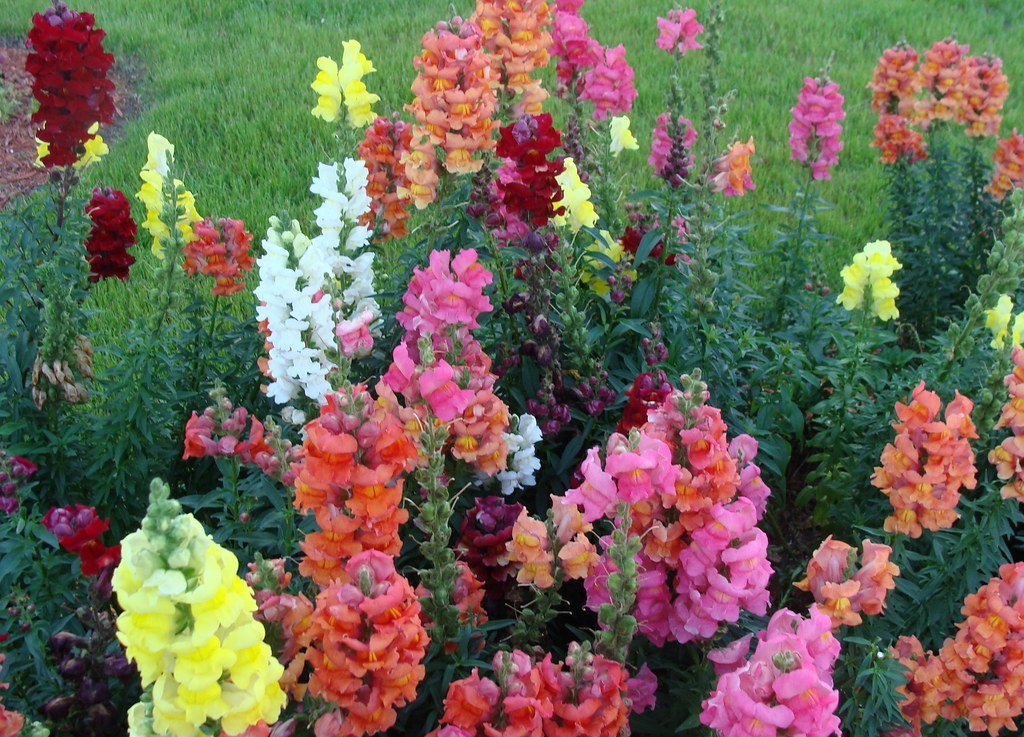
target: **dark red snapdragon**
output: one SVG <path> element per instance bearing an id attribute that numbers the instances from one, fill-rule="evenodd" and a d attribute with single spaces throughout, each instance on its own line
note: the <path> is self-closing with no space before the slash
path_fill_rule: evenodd
<path id="1" fill-rule="evenodd" d="M 648 411 L 661 405 L 672 391 L 672 387 L 664 372 L 660 370 L 656 372 L 646 372 L 637 376 L 631 388 L 627 390 L 628 403 L 616 429 L 617 433 L 628 434 L 631 429 L 640 427 L 648 422 Z"/>
<path id="2" fill-rule="evenodd" d="M 32 92 L 40 107 L 32 114 L 32 122 L 40 125 L 36 138 L 48 144 L 48 152 L 41 161 L 45 167 L 69 166 L 77 161 L 91 135 L 88 130 L 94 123 L 113 123 L 115 109 L 113 97 L 114 84 L 107 76 L 115 58 L 104 50 L 102 42 L 106 32 L 96 27 L 93 14 L 73 11 L 64 3 L 59 1 L 43 13 L 34 14 L 32 27 L 28 33 L 28 45 L 31 50 L 26 59 L 26 69 L 33 77 Z"/>
<path id="3" fill-rule="evenodd" d="M 90 267 L 90 281 L 112 277 L 127 279 L 130 267 L 136 260 L 127 250 L 136 244 L 137 226 L 131 215 L 130 204 L 127 198 L 121 191 L 107 187 L 95 188 L 85 210 L 92 223 L 85 245 L 86 257 Z"/>
<path id="4" fill-rule="evenodd" d="M 537 116 L 525 115 L 514 123 L 500 128 L 496 152 L 504 161 L 497 171 L 495 186 L 498 199 L 508 213 L 535 227 L 542 227 L 555 215 L 554 202 L 559 198 L 560 188 L 555 178 L 565 169 L 561 158 L 549 159 L 552 153 L 561 146 L 561 133 L 553 126 L 551 114 L 545 113 Z"/>
<path id="5" fill-rule="evenodd" d="M 457 547 L 461 559 L 465 561 L 474 575 L 485 584 L 488 607 L 502 599 L 505 591 L 514 581 L 513 569 L 508 559 L 507 544 L 511 539 L 513 526 L 523 508 L 522 504 L 516 503 L 508 504 L 501 496 L 478 497 L 464 518 Z"/>
<path id="6" fill-rule="evenodd" d="M 94 508 L 79 504 L 51 508 L 44 517 L 43 522 L 44 527 L 53 534 L 64 549 L 80 556 L 82 573 L 89 576 L 98 575 L 107 567 L 116 565 L 120 560 L 120 544 L 109 548 L 103 544 L 100 538 L 109 528 L 109 520 L 103 520 L 98 517 Z"/>

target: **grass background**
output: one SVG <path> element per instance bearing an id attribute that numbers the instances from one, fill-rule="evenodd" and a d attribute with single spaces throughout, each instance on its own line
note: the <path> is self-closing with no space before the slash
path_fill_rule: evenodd
<path id="1" fill-rule="evenodd" d="M 423 32 L 439 19 L 472 12 L 474 0 L 79 0 L 73 5 L 92 12 L 108 34 L 106 45 L 136 80 L 142 111 L 122 126 L 108 156 L 86 174 L 88 186 L 101 182 L 134 193 L 149 131 L 159 131 L 176 144 L 186 183 L 195 194 L 201 214 L 242 217 L 259 239 L 269 215 L 285 210 L 307 220 L 315 203 L 307 188 L 318 161 L 354 154 L 355 134 L 335 140 L 335 129 L 308 114 L 316 99 L 310 88 L 320 54 L 340 58 L 342 41 L 356 37 L 378 70 L 366 83 L 383 98 L 376 109 L 383 114 L 410 101 L 411 61 Z M 787 123 L 803 76 L 813 75 L 833 53 L 831 73 L 846 96 L 845 148 L 831 182 L 820 184 L 819 194 L 837 205 L 824 219 L 824 229 L 835 237 L 828 250 L 810 257 L 831 273 L 866 241 L 883 234 L 884 173 L 870 145 L 874 120 L 865 86 L 881 50 L 904 38 L 919 50 L 952 32 L 975 53 L 990 51 L 1002 57 L 1012 86 L 1004 126 L 1024 128 L 1024 94 L 1016 89 L 1024 79 L 1024 4 L 1019 0 L 726 0 L 723 87 L 738 90 L 727 119 L 730 134 L 756 138 L 755 194 L 730 205 L 752 209 L 754 251 L 770 237 L 777 217 L 763 206 L 788 203 L 804 173 L 789 158 Z M 645 158 L 654 118 L 661 110 L 672 59 L 654 46 L 657 16 L 671 8 L 674 0 L 587 0 L 582 13 L 603 45 L 625 44 L 640 95 L 631 118 L 642 150 L 623 154 L 618 163 L 626 192 L 651 184 Z M 90 298 L 97 309 L 93 334 L 115 334 L 145 300 L 153 260 L 141 252 L 130 283 L 100 283 Z M 29 28 L 31 14 L 46 6 L 41 0 L 0 0 L 0 37 L 18 38 Z M 699 19 L 706 15 L 707 0 L 695 1 Z M 694 58 L 692 84 L 699 69 Z"/>

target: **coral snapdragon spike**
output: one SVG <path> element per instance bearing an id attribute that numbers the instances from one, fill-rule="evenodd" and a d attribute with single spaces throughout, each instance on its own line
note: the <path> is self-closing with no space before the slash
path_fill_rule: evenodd
<path id="1" fill-rule="evenodd" d="M 900 690 L 907 699 L 900 704 L 903 715 L 917 731 L 922 723 L 931 724 L 940 718 L 951 720 L 965 719 L 972 732 L 988 731 L 991 736 L 1005 730 L 1016 731 L 1016 721 L 1024 712 L 1024 691 L 1021 687 L 1020 678 L 1024 648 L 1024 563 L 1007 563 L 1000 567 L 998 574 L 976 592 L 966 597 L 962 611 L 965 619 L 957 624 L 955 637 L 947 638 L 937 654 L 925 652 L 915 637 L 900 638 L 893 653 L 908 670 L 908 683 Z"/>
<path id="2" fill-rule="evenodd" d="M 418 686 L 426 673 L 422 663 L 429 641 L 420 619 L 420 603 L 407 580 L 395 571 L 393 558 L 377 551 L 366 551 L 350 559 L 345 567 L 347 583 L 333 582 L 318 595 L 311 623 L 311 643 L 306 656 L 313 668 L 309 683 L 310 693 L 336 704 L 338 709 L 319 717 L 316 727 L 316 733 L 357 736 L 385 731 L 394 724 L 398 709 L 415 699 Z"/>
<path id="3" fill-rule="evenodd" d="M 402 160 L 410 151 L 412 132 L 410 125 L 396 116 L 392 118 L 379 117 L 367 128 L 358 149 L 360 157 L 368 168 L 367 195 L 372 199 L 371 210 L 361 220 L 362 224 L 369 226 L 374 220 L 383 221 L 383 227 L 376 229 L 383 241 L 403 238 L 408 233 L 406 222 L 411 215 L 408 209 L 411 199 L 408 193 L 411 184 Z"/>
<path id="4" fill-rule="evenodd" d="M 887 164 L 894 164 L 901 160 L 907 160 L 910 164 L 927 157 L 923 135 L 918 131 L 912 128 L 908 119 L 898 114 L 882 114 L 874 130 L 874 139 L 871 146 L 880 150 L 880 161 Z"/>
<path id="5" fill-rule="evenodd" d="M 715 162 L 715 172 L 710 183 L 714 192 L 723 193 L 725 197 L 742 196 L 748 191 L 752 191 L 756 188 L 752 178 L 752 172 L 750 158 L 755 152 L 753 136 L 746 143 L 736 141 L 729 146 L 725 154 Z"/>
<path id="6" fill-rule="evenodd" d="M 897 432 L 894 442 L 886 445 L 881 457 L 882 465 L 876 468 L 871 483 L 888 497 L 895 512 L 885 520 L 884 527 L 887 532 L 920 537 L 924 529 L 934 531 L 951 527 L 960 516 L 956 510 L 961 488 L 974 489 L 977 483 L 974 456 L 969 440 L 979 437 L 969 415 L 974 404 L 958 392 L 945 409 L 945 420 L 939 419 L 941 401 L 936 393 L 926 390 L 923 380 L 914 390 L 910 404 L 896 403 L 896 413 L 900 420 L 892 425 Z"/>
<path id="7" fill-rule="evenodd" d="M 1009 84 L 1002 67 L 1002 60 L 998 57 L 986 55 L 967 57 L 964 78 L 964 121 L 967 125 L 966 134 L 973 137 L 994 136 L 998 134 L 1002 119 L 1002 109 L 1009 94 Z"/>
<path id="8" fill-rule="evenodd" d="M 534 75 L 550 61 L 548 49 L 552 42 L 550 31 L 551 21 L 551 6 L 544 0 L 477 0 L 475 11 L 470 20 L 480 28 L 484 49 L 491 55 L 494 78 L 511 93 L 517 96 L 514 107 L 516 114 L 539 114 L 548 93 Z"/>
<path id="9" fill-rule="evenodd" d="M 880 614 L 884 608 L 887 592 L 895 588 L 894 577 L 899 575 L 899 568 L 888 560 L 892 552 L 891 547 L 864 539 L 861 566 L 857 568 L 857 549 L 829 536 L 814 553 L 808 564 L 806 578 L 793 584 L 798 588 L 812 593 L 820 611 L 829 616 L 834 628 L 844 625 L 859 625 L 862 621 L 861 612 L 868 614 Z"/>
<path id="10" fill-rule="evenodd" d="M 54 6 L 34 15 L 28 37 L 30 52 L 26 59 L 26 69 L 33 77 L 32 92 L 40 107 L 32 114 L 32 122 L 41 125 L 36 137 L 48 147 L 42 159 L 42 165 L 49 167 L 74 165 L 79 159 L 85 145 L 92 137 L 89 129 L 96 123 L 108 124 L 113 122 L 115 110 L 113 98 L 114 85 L 107 75 L 114 61 L 113 56 L 104 50 L 102 42 L 106 32 L 96 27 L 94 15 L 71 10 L 64 2 L 56 2 Z"/>
<path id="11" fill-rule="evenodd" d="M 25 723 L 25 718 L 21 713 L 7 709 L 0 701 L 0 735 L 15 737 L 20 734 Z M 0 669 L 2 669 L 3 663 L 6 656 L 0 652 Z M 0 682 L 0 692 L 8 687 L 7 683 Z"/>
<path id="12" fill-rule="evenodd" d="M 1012 350 L 1013 371 L 1004 380 L 1009 396 L 1002 409 L 996 428 L 1009 428 L 1012 433 L 988 454 L 988 461 L 995 466 L 999 480 L 1006 482 L 1000 491 L 1002 498 L 1015 499 L 1024 503 L 1024 422 L 1024 349 L 1018 346 Z"/>
<path id="13" fill-rule="evenodd" d="M 995 169 L 992 181 L 986 189 L 991 194 L 998 200 L 1002 200 L 1013 190 L 1024 186 L 1024 136 L 1014 129 L 1009 137 L 999 140 L 994 155 Z"/>
<path id="14" fill-rule="evenodd" d="M 113 277 L 127 280 L 130 266 L 135 262 L 135 257 L 127 252 L 136 243 L 137 227 L 131 215 L 129 202 L 123 192 L 107 187 L 94 189 L 85 211 L 92 223 L 85 243 L 86 257 L 90 267 L 90 281 Z"/>
<path id="15" fill-rule="evenodd" d="M 838 161 L 838 156 L 843 147 L 840 137 L 842 130 L 841 122 L 846 118 L 843 108 L 844 98 L 839 92 L 839 85 L 826 77 L 818 78 L 805 78 L 796 105 L 791 110 L 792 118 L 789 125 L 791 158 L 807 165 L 811 169 L 814 180 L 830 180 L 830 170 Z"/>
<path id="16" fill-rule="evenodd" d="M 740 648 L 735 654 L 719 659 L 714 651 L 709 657 L 723 663 L 716 688 L 702 705 L 701 722 L 721 735 L 741 734 L 762 735 L 790 734 L 811 737 L 828 737 L 839 731 L 840 721 L 835 713 L 840 695 L 833 682 L 833 667 L 840 650 L 840 642 L 830 634 L 830 619 L 813 606 L 807 619 L 785 608 L 776 612 L 765 629 L 758 636 L 754 653 L 747 660 L 745 656 L 750 640 L 749 636 L 739 641 Z"/>
<path id="17" fill-rule="evenodd" d="M 921 87 L 926 95 L 917 102 L 912 119 L 926 129 L 935 120 L 965 123 L 966 115 L 965 94 L 968 70 L 967 62 L 969 47 L 950 37 L 933 44 L 925 53 L 918 72 Z"/>
<path id="18" fill-rule="evenodd" d="M 250 253 L 252 236 L 245 228 L 241 220 L 221 218 L 215 222 L 208 218 L 194 225 L 195 238 L 185 245 L 183 269 L 190 275 L 202 274 L 214 277 L 215 282 L 211 292 L 215 297 L 236 294 L 245 287 L 244 276 L 256 264 Z"/>
<path id="19" fill-rule="evenodd" d="M 923 81 L 916 69 L 919 56 L 912 46 L 903 43 L 885 50 L 874 68 L 872 79 L 867 86 L 872 92 L 872 108 L 882 116 L 887 114 L 908 117 L 914 112 L 917 95 L 921 92 Z"/>
<path id="20" fill-rule="evenodd" d="M 496 98 L 493 88 L 494 79 L 489 56 L 483 49 L 480 29 L 473 23 L 455 17 L 451 22 L 425 34 L 422 41 L 424 51 L 413 60 L 418 74 L 411 87 L 416 99 L 407 107 L 431 146 L 441 146 L 445 152 L 444 167 L 452 174 L 476 173 L 483 165 L 482 154 L 494 148 L 492 133 L 496 125 L 492 118 L 496 107 Z M 411 158 L 407 166 L 407 174 L 410 180 L 416 181 L 416 162 Z"/>

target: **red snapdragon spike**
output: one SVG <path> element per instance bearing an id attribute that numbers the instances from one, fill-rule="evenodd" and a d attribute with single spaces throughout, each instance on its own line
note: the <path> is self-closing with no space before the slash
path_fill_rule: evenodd
<path id="1" fill-rule="evenodd" d="M 107 187 L 95 188 L 85 211 L 93 223 L 85 243 L 86 257 L 90 266 L 90 281 L 113 277 L 127 279 L 130 267 L 136 260 L 128 251 L 136 242 L 137 227 L 131 215 L 129 202 L 123 192 Z"/>
<path id="2" fill-rule="evenodd" d="M 555 214 L 554 203 L 562 191 L 554 178 L 564 170 L 562 159 L 548 160 L 552 153 L 562 145 L 561 134 L 553 125 L 551 114 L 545 113 L 537 116 L 526 115 L 514 123 L 501 128 L 496 153 L 506 161 L 497 171 L 495 187 L 498 198 L 507 214 L 540 228 Z"/>
<path id="3" fill-rule="evenodd" d="M 79 504 L 58 508 L 51 508 L 44 517 L 43 524 L 46 529 L 56 536 L 61 547 L 78 555 L 82 564 L 82 572 L 86 575 L 96 575 L 109 565 L 114 565 L 120 561 L 120 545 L 108 548 L 99 539 L 109 528 L 109 520 L 103 520 L 98 517 L 94 508 Z"/>
<path id="4" fill-rule="evenodd" d="M 114 61 L 113 56 L 104 50 L 102 42 L 106 32 L 94 27 L 94 15 L 71 10 L 62 2 L 57 2 L 53 7 L 33 16 L 33 25 L 28 34 L 28 45 L 31 50 L 26 60 L 26 70 L 33 76 L 32 91 L 40 106 L 32 116 L 32 121 L 41 125 L 36 137 L 50 146 L 42 162 L 45 167 L 67 166 L 77 162 L 85 142 L 91 138 L 88 130 L 95 123 L 112 123 L 115 110 L 113 98 L 114 83 L 106 76 Z"/>

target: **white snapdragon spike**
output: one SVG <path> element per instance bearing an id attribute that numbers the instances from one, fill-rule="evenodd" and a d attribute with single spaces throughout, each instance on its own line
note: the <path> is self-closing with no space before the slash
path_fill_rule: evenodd
<path id="1" fill-rule="evenodd" d="M 509 431 L 503 436 L 509 448 L 507 469 L 496 474 L 503 495 L 511 495 L 515 490 L 537 484 L 535 474 L 541 467 L 540 461 L 536 456 L 536 445 L 542 440 L 543 436 L 535 418 L 531 414 L 525 414 L 518 416 L 512 414 Z"/>
<path id="2" fill-rule="evenodd" d="M 315 260 L 316 250 L 301 231 L 296 220 L 292 222 L 289 229 L 283 229 L 279 219 L 272 217 L 264 244 L 264 253 L 256 263 L 261 281 L 254 292 L 260 304 L 257 308 L 257 319 L 266 321 L 270 345 L 268 368 L 272 378 L 267 394 L 278 404 L 286 404 L 302 394 L 321 403 L 331 388 L 327 379 L 331 366 L 325 351 L 332 347 L 335 326 L 330 297 L 321 291 L 326 279 L 326 266 L 322 264 L 318 267 Z"/>

